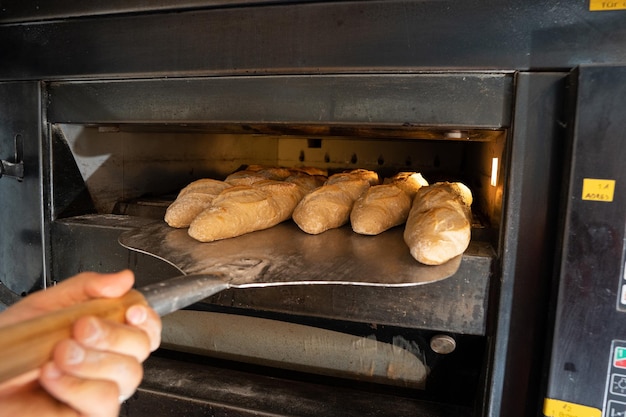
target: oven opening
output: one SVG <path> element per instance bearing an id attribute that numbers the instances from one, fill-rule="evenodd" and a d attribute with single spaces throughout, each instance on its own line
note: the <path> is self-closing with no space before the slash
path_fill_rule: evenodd
<path id="1" fill-rule="evenodd" d="M 52 206 L 50 212 L 51 277 L 69 276 L 76 270 L 101 269 L 104 257 L 108 269 L 131 267 L 136 273 L 139 286 L 180 275 L 176 268 L 149 256 L 127 252 L 115 242 L 120 232 L 163 220 L 166 210 L 183 187 L 201 178 L 221 179 L 252 164 L 273 167 L 313 167 L 325 170 L 330 174 L 353 169 L 373 170 L 383 179 L 401 172 L 419 172 L 430 184 L 441 181 L 460 181 L 469 187 L 473 194 L 471 243 L 455 276 L 438 283 L 410 288 L 366 288 L 326 285 L 319 286 L 228 290 L 187 309 L 165 316 L 161 356 L 167 359 L 173 355 L 193 363 L 200 357 L 218 367 L 225 366 L 278 377 L 346 385 L 367 391 L 373 387 L 408 397 L 441 400 L 468 406 L 477 398 L 486 354 L 487 308 L 493 259 L 497 257 L 506 173 L 506 129 L 445 128 L 422 126 L 370 126 L 227 124 L 50 124 Z M 383 258 L 386 248 L 373 236 L 366 242 Z"/>
<path id="2" fill-rule="evenodd" d="M 223 179 L 228 175 L 249 165 L 284 167 L 310 166 L 327 170 L 330 174 L 360 168 L 377 172 L 380 179 L 388 178 L 399 172 L 420 172 L 430 184 L 440 181 L 461 181 L 469 187 L 474 197 L 472 208 L 475 232 L 496 237 L 500 225 L 506 130 L 347 127 L 309 126 L 228 126 L 216 127 L 114 125 L 94 126 L 59 124 L 52 126 L 54 172 L 63 172 L 54 176 L 55 189 L 64 190 L 54 196 L 54 218 L 59 219 L 87 213 L 132 215 L 161 219 L 165 209 L 184 186 L 199 178 Z M 68 193 L 67 188 L 76 188 Z"/>

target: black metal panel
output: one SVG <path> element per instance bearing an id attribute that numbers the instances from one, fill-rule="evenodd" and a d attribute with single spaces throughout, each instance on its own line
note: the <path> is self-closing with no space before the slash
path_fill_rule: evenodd
<path id="1" fill-rule="evenodd" d="M 49 79 L 75 77 L 127 77 L 131 74 L 166 76 L 199 74 L 304 73 L 433 69 L 519 69 L 572 68 L 581 63 L 610 63 L 626 61 L 626 28 L 623 11 L 591 12 L 587 1 L 567 2 L 557 0 L 513 2 L 498 0 L 460 2 L 459 1 L 379 1 L 303 3 L 219 8 L 171 13 L 135 14 L 54 20 L 27 24 L 6 24 L 0 27 L 1 50 L 0 79 Z M 68 12 L 82 8 L 65 4 Z"/>
<path id="2" fill-rule="evenodd" d="M 561 172 L 561 159 L 564 145 L 563 108 L 566 73 L 519 73 L 517 80 L 513 135 L 511 142 L 509 171 L 502 245 L 502 267 L 498 301 L 492 305 L 498 305 L 497 316 L 493 324 L 494 346 L 486 416 L 534 416 L 539 408 L 539 385 L 548 311 L 548 301 L 553 271 Z"/>
<path id="3" fill-rule="evenodd" d="M 24 178 L 20 180 L 6 175 L 0 177 L 0 281 L 11 291 L 18 294 L 27 293 L 44 285 L 42 236 L 43 212 L 40 166 L 41 140 L 41 109 L 39 84 L 35 82 L 17 82 L 15 83 L 0 83 L 0 160 L 16 163 L 23 162 Z"/>
<path id="4" fill-rule="evenodd" d="M 626 67 L 592 67 L 581 67 L 576 76 L 577 89 L 576 100 L 577 106 L 572 129 L 573 136 L 572 165 L 569 180 L 565 229 L 555 329 L 547 397 L 602 410 L 609 367 L 612 357 L 612 341 L 626 339 L 626 315 L 623 304 L 624 290 L 624 233 L 626 213 L 626 122 L 624 111 L 626 107 Z M 620 415 L 622 411 L 611 413 L 605 409 L 605 415 Z M 600 179 L 599 183 L 584 182 L 590 179 Z M 614 179 L 614 191 L 610 188 Z"/>
<path id="5" fill-rule="evenodd" d="M 504 73 L 423 73 L 416 74 L 305 76 L 214 77 L 210 78 L 135 80 L 100 82 L 73 82 L 51 83 L 48 92 L 48 121 L 63 123 L 139 123 L 143 122 L 166 123 L 276 123 L 382 125 L 400 126 L 416 124 L 431 126 L 468 126 L 497 128 L 509 125 L 513 85 L 513 75 Z"/>
<path id="6" fill-rule="evenodd" d="M 18 22 L 37 21 L 62 18 L 86 16 L 111 15 L 117 14 L 180 10 L 186 10 L 203 7 L 212 7 L 225 6 L 230 7 L 239 5 L 262 4 L 274 4 L 282 2 L 296 2 L 297 0 L 183 0 L 172 1 L 162 0 L 157 1 L 151 0 L 111 0 L 104 2 L 97 0 L 40 2 L 17 0 L 3 0 L 0 12 L 0 22 L 14 23 Z"/>

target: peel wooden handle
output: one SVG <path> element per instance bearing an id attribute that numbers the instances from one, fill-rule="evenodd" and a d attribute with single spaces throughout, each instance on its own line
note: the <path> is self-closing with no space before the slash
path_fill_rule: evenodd
<path id="1" fill-rule="evenodd" d="M 108 299 L 96 299 L 77 304 L 68 308 L 2 328 L 0 328 L 0 383 L 42 366 L 49 360 L 55 346 L 60 341 L 71 337 L 73 323 L 82 316 L 95 316 L 121 323 L 125 323 L 125 312 L 131 306 L 137 304 L 148 305 L 144 297 L 139 291 L 131 290 L 120 298 Z"/>

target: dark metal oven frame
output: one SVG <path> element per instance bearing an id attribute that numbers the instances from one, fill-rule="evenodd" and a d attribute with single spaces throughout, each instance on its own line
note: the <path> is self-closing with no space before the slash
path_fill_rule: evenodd
<path id="1" fill-rule="evenodd" d="M 541 403 L 542 366 L 557 239 L 557 222 L 563 164 L 565 105 L 569 70 L 587 62 L 610 64 L 626 61 L 626 33 L 621 12 L 591 12 L 587 5 L 532 1 L 519 4 L 498 1 L 453 3 L 447 1 L 281 2 L 249 1 L 226 2 L 197 0 L 155 7 L 139 0 L 77 7 L 73 2 L 56 2 L 53 8 L 4 1 L 0 16 L 2 55 L 0 62 L 0 157 L 6 167 L 22 164 L 23 178 L 1 177 L 0 299 L 5 306 L 32 290 L 48 285 L 57 276 L 87 268 L 113 269 L 130 266 L 151 277 L 170 274 L 148 258 L 129 254 L 114 243 L 119 232 L 137 224 L 98 224 L 57 220 L 54 215 L 65 195 L 51 198 L 63 177 L 63 165 L 51 158 L 55 151 L 54 123 L 109 125 L 145 123 L 182 124 L 212 122 L 286 124 L 319 122 L 320 110 L 353 105 L 350 113 L 328 112 L 322 122 L 341 126 L 371 122 L 371 114 L 382 114 L 376 123 L 401 126 L 408 122 L 434 127 L 506 129 L 510 137 L 502 224 L 490 284 L 474 282 L 467 288 L 439 288 L 439 293 L 474 291 L 482 294 L 476 303 L 482 309 L 477 327 L 451 328 L 435 323 L 437 318 L 430 308 L 436 291 L 417 289 L 404 297 L 425 301 L 408 322 L 388 315 L 397 301 L 392 293 L 340 294 L 346 299 L 376 299 L 381 309 L 371 311 L 377 321 L 483 337 L 486 343 L 481 387 L 472 408 L 379 393 L 364 404 L 364 394 L 347 388 L 326 390 L 315 395 L 320 385 L 279 384 L 275 378 L 244 376 L 234 371 L 226 377 L 214 365 L 196 357 L 192 365 L 169 357 L 157 357 L 147 364 L 145 382 L 137 397 L 125 405 L 124 413 L 131 416 L 156 406 L 151 398 L 160 398 L 162 410 L 171 406 L 198 415 L 255 414 L 345 415 L 351 406 L 358 415 L 448 415 L 452 412 L 490 416 L 535 415 Z M 171 378 L 232 380 L 232 392 L 258 377 L 255 394 L 247 403 L 191 381 L 180 393 L 166 383 Z M 358 111 L 348 97 L 363 97 L 375 100 Z M 322 289 L 307 293 L 312 303 L 327 296 Z M 237 302 L 253 306 L 254 299 L 242 291 Z M 268 96 L 280 104 L 268 112 L 265 102 Z M 154 104 L 150 109 L 136 104 L 147 100 Z M 198 93 L 207 89 L 215 92 L 213 98 Z M 80 248 L 91 255 L 72 256 Z M 272 386 L 272 402 L 263 387 Z M 192 99 L 196 113 L 185 110 Z M 81 190 L 67 189 L 67 199 Z M 305 299 L 294 289 L 292 299 Z"/>

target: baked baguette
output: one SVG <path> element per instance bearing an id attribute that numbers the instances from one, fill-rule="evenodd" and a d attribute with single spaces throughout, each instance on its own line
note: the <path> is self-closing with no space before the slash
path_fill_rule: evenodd
<path id="1" fill-rule="evenodd" d="M 422 187 L 416 194 L 405 226 L 404 239 L 410 250 L 411 255 L 419 262 L 429 265 L 439 265 L 463 253 L 469 245 L 471 233 L 471 209 L 472 197 L 471 192 L 463 183 L 439 183 L 426 187 Z"/>
<path id="2" fill-rule="evenodd" d="M 395 185 L 404 191 L 409 197 L 412 201 L 415 195 L 420 188 L 424 186 L 428 186 L 429 184 L 423 177 L 420 173 L 414 172 L 401 172 L 391 177 L 385 179 L 384 184 L 391 184 Z"/>
<path id="3" fill-rule="evenodd" d="M 282 181 L 292 175 L 292 173 L 288 168 L 272 167 L 264 167 L 256 165 L 251 165 L 244 170 L 235 172 L 227 176 L 224 181 L 232 185 L 251 185 L 257 182 L 265 180 L 271 180 Z"/>
<path id="4" fill-rule="evenodd" d="M 179 198 L 189 193 L 201 193 L 208 194 L 217 195 L 226 188 L 231 186 L 223 181 L 207 178 L 204 179 L 200 179 L 192 182 L 182 189 L 177 196 Z"/>
<path id="5" fill-rule="evenodd" d="M 191 237 L 202 242 L 207 242 L 234 237 L 274 226 L 290 218 L 296 206 L 305 194 L 311 190 L 321 179 L 314 179 L 310 181 L 304 179 L 288 178 L 284 181 L 264 180 L 253 183 L 251 186 L 241 185 L 232 187 L 225 190 L 214 200 L 210 207 L 198 215 L 191 224 L 188 232 Z"/>
<path id="6" fill-rule="evenodd" d="M 350 220 L 353 231 L 360 234 L 367 235 L 377 235 L 390 228 L 401 224 L 405 221 L 410 209 L 411 201 L 407 194 L 398 187 L 392 184 L 385 184 L 376 186 L 370 187 L 355 203 L 350 214 Z"/>
<path id="7" fill-rule="evenodd" d="M 305 195 L 309 193 L 322 186 L 326 181 L 328 177 L 321 175 L 311 175 L 305 174 L 301 172 L 297 172 L 293 175 L 292 175 L 285 180 L 285 182 L 291 182 L 295 184 L 299 187 L 302 194 L 301 199 Z"/>
<path id="8" fill-rule="evenodd" d="M 384 184 L 373 186 L 357 199 L 350 214 L 350 220 L 353 231 L 360 234 L 369 235 L 377 235 L 391 228 L 402 224 L 406 221 L 411 205 L 412 199 L 419 189 L 428 184 L 419 173 L 402 172 L 386 180 Z"/>
<path id="9" fill-rule="evenodd" d="M 222 181 L 210 179 L 201 179 L 191 183 L 181 190 L 176 199 L 166 210 L 164 219 L 169 226 L 177 228 L 183 228 L 188 227 L 196 216 L 211 205 L 214 199 L 225 189 L 230 187 L 230 185 Z"/>
<path id="10" fill-rule="evenodd" d="M 302 173 L 307 174 L 313 176 L 323 176 L 328 177 L 328 171 L 325 169 L 314 167 L 306 166 L 303 166 L 299 167 L 293 167 L 288 169 L 294 174 Z"/>
<path id="11" fill-rule="evenodd" d="M 355 201 L 373 184 L 378 183 L 378 176 L 374 171 L 356 170 L 346 173 L 331 175 L 323 186 L 308 194 L 302 199 L 293 212 L 293 219 L 300 229 L 309 234 L 318 234 L 330 229 L 340 227 L 348 222 L 351 211 Z"/>
<path id="12" fill-rule="evenodd" d="M 367 181 L 371 185 L 375 185 L 379 184 L 379 178 L 377 173 L 373 171 L 362 169 L 356 169 L 350 171 L 334 174 L 329 177 L 325 185 L 330 185 L 341 182 L 345 181 L 362 180 Z"/>

